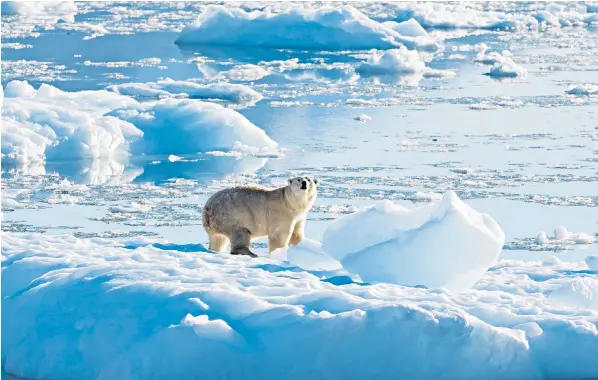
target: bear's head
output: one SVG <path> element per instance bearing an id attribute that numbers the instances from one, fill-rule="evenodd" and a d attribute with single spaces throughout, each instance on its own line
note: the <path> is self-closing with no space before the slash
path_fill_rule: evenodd
<path id="1" fill-rule="evenodd" d="M 318 180 L 312 178 L 308 176 L 301 177 L 296 177 L 288 180 L 289 185 L 288 185 L 295 194 L 301 196 L 305 196 L 312 195 L 316 193 L 318 184 Z"/>

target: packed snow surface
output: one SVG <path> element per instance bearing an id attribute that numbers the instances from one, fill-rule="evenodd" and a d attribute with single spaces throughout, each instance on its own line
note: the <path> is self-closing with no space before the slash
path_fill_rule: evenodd
<path id="1" fill-rule="evenodd" d="M 186 26 L 180 34 L 176 42 L 180 45 L 196 44 L 201 45 L 253 46 L 260 47 L 323 50 L 368 49 L 374 48 L 379 49 L 397 48 L 401 46 L 435 50 L 438 45 L 425 36 L 414 37 L 400 34 L 391 27 L 371 19 L 352 6 L 309 8 L 293 8 L 277 13 L 271 12 L 267 7 L 265 11 L 256 10 L 249 12 L 239 8 L 228 8 L 221 5 L 210 5 L 204 9 L 195 23 Z M 409 28 L 413 32 L 414 27 L 405 26 L 401 29 Z"/>
<path id="2" fill-rule="evenodd" d="M 489 215 L 479 213 L 463 202 L 452 192 L 447 192 L 440 201 L 427 205 L 410 209 L 385 201 L 365 210 L 339 218 L 331 223 L 324 233 L 323 248 L 330 255 L 340 261 L 346 270 L 358 274 L 365 282 L 385 282 L 410 286 L 423 285 L 430 288 L 444 287 L 449 289 L 460 290 L 471 287 L 495 263 L 504 242 L 504 234 L 499 226 Z"/>
<path id="3" fill-rule="evenodd" d="M 183 154 L 214 150 L 229 150 L 239 146 L 254 148 L 255 153 L 276 151 L 277 145 L 264 132 L 236 111 L 217 104 L 188 99 L 165 99 L 157 101 L 140 103 L 130 97 L 103 90 L 93 91 L 65 92 L 44 83 L 37 90 L 24 81 L 13 81 L 8 83 L 4 91 L 5 98 L 2 109 L 2 158 L 4 162 L 20 165 L 45 161 L 88 158 L 94 159 L 105 158 L 117 159 L 132 154 Z M 182 91 L 177 82 L 167 81 L 164 87 L 171 90 L 170 85 Z M 230 97 L 244 99 L 242 93 L 232 91 Z M 241 85 L 226 85 L 228 89 L 245 88 Z M 192 84 L 188 92 L 197 91 Z M 208 91 L 222 93 L 211 87 Z"/>

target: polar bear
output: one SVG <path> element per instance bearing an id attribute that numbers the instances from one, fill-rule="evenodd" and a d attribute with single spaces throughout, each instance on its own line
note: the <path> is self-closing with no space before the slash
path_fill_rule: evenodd
<path id="1" fill-rule="evenodd" d="M 210 197 L 203 208 L 203 225 L 209 236 L 209 250 L 221 252 L 230 240 L 231 246 L 231 255 L 248 255 L 252 257 L 257 257 L 249 248 L 251 238 L 267 236 L 269 253 L 279 248 L 298 244 L 303 238 L 306 216 L 315 201 L 317 194 L 318 181 L 309 177 L 297 177 L 288 180 L 288 184 L 282 188 L 271 189 L 255 186 L 242 186 L 221 190 Z"/>

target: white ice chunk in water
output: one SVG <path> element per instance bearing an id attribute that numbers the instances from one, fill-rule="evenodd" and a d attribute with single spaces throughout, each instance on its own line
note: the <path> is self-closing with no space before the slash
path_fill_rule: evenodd
<path id="1" fill-rule="evenodd" d="M 397 81 L 403 84 L 416 85 L 423 78 L 437 78 L 450 77 L 455 75 L 454 71 L 446 70 L 435 70 L 426 66 L 421 56 L 417 51 L 408 49 L 404 46 L 397 49 L 391 49 L 383 51 L 372 49 L 369 56 L 366 61 L 359 65 L 356 69 L 357 73 L 364 77 L 372 76 L 376 77 L 397 78 L 404 77 Z"/>
<path id="2" fill-rule="evenodd" d="M 568 88 L 566 92 L 567 94 L 574 95 L 579 95 L 583 96 L 592 95 L 598 94 L 598 86 L 591 84 L 585 84 L 581 85 L 573 85 Z"/>
<path id="3" fill-rule="evenodd" d="M 361 114 L 361 115 L 354 117 L 354 120 L 359 121 L 363 123 L 364 123 L 371 120 L 372 119 L 369 115 L 365 114 Z"/>
<path id="4" fill-rule="evenodd" d="M 340 261 L 346 270 L 360 275 L 365 282 L 386 282 L 410 286 L 423 285 L 427 287 L 443 287 L 453 290 L 461 290 L 469 288 L 495 263 L 504 243 L 504 233 L 498 225 L 489 215 L 478 212 L 460 200 L 454 192 L 448 191 L 439 202 L 408 209 L 386 200 L 370 208 L 340 218 L 332 222 L 324 233 L 323 248 L 327 253 Z"/>

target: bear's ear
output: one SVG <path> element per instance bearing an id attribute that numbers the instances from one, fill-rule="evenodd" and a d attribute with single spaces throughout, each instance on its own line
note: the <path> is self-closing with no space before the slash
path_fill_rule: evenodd
<path id="1" fill-rule="evenodd" d="M 317 186 L 319 183 L 319 181 L 317 179 L 313 179 L 314 182 Z"/>
<path id="2" fill-rule="evenodd" d="M 291 178 L 288 179 L 288 184 L 290 185 L 292 183 L 293 179 Z"/>

